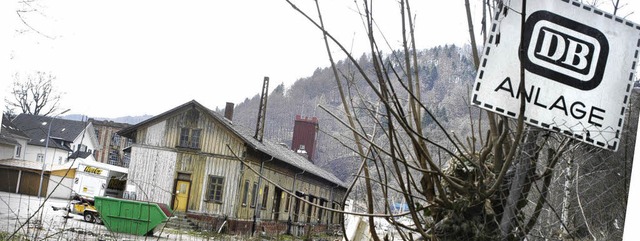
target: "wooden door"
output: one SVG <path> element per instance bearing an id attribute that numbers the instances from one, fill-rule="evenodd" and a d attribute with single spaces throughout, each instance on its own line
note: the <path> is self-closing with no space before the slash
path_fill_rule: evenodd
<path id="1" fill-rule="evenodd" d="M 190 181 L 178 180 L 177 179 L 175 190 L 175 196 L 174 203 L 173 207 L 174 211 L 181 212 L 185 212 L 187 208 L 187 204 L 189 195 L 190 185 Z"/>

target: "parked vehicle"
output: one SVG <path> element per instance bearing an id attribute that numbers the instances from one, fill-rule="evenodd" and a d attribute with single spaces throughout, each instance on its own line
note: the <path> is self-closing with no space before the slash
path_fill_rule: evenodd
<path id="1" fill-rule="evenodd" d="M 101 224 L 103 223 L 98 212 L 95 207 L 95 202 L 93 198 L 79 195 L 74 193 L 72 199 L 66 207 L 52 207 L 54 211 L 63 210 L 67 211 L 67 217 L 69 213 L 79 215 L 83 217 L 84 221 L 92 223 Z"/>

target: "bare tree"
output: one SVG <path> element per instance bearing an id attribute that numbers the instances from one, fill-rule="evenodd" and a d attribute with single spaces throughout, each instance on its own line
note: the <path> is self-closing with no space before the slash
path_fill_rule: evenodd
<path id="1" fill-rule="evenodd" d="M 23 34 L 31 32 L 48 39 L 55 39 L 56 35 L 46 32 L 50 30 L 43 30 L 44 28 L 38 25 L 40 20 L 49 18 L 43 10 L 47 8 L 38 0 L 20 0 L 15 11 L 18 18 L 24 27 L 16 29 L 17 32 Z"/>
<path id="2" fill-rule="evenodd" d="M 6 111 L 4 112 L 9 114 L 14 113 L 14 108 L 17 108 L 22 113 L 47 116 L 56 111 L 59 107 L 59 103 L 63 93 L 58 92 L 53 84 L 56 77 L 49 73 L 41 72 L 39 71 L 22 77 L 19 73 L 14 74 L 14 80 L 11 91 L 9 96 L 5 97 Z"/>
<path id="3" fill-rule="evenodd" d="M 361 158 L 361 170 L 352 184 L 363 188 L 365 194 L 361 201 L 368 215 L 372 240 L 381 240 L 375 228 L 371 213 L 382 213 L 378 217 L 386 217 L 403 239 L 413 239 L 417 236 L 434 240 L 521 240 L 531 236 L 543 217 L 566 222 L 566 218 L 549 206 L 550 192 L 556 172 L 563 171 L 556 166 L 564 160 L 563 153 L 584 144 L 572 142 L 569 138 L 556 133 L 524 124 L 524 98 L 521 98 L 519 118 L 511 119 L 469 107 L 469 122 L 472 130 L 462 138 L 446 129 L 432 109 L 427 106 L 420 92 L 420 76 L 413 32 L 414 26 L 409 1 L 399 0 L 399 9 L 402 18 L 398 27 L 402 32 L 402 49 L 386 56 L 380 51 L 386 46 L 376 37 L 384 34 L 376 31 L 373 1 L 356 1 L 368 39 L 373 71 L 368 71 L 325 27 L 318 7 L 318 18 L 314 19 L 291 1 L 286 1 L 322 33 L 343 104 L 341 112 L 320 106 L 352 132 L 352 143 L 345 143 Z M 354 73 L 345 73 L 337 69 L 331 54 L 331 45 L 339 48 L 354 67 Z M 468 0 L 466 6 L 474 63 L 479 66 L 479 54 Z M 483 1 L 483 24 L 490 22 L 492 13 L 503 8 L 501 1 Z M 390 214 L 388 199 L 399 196 L 408 205 L 409 211 L 401 214 Z M 421 118 L 429 117 L 438 128 L 437 133 L 424 129 Z M 410 223 L 398 222 L 398 217 L 407 217 Z M 348 83 L 363 82 L 365 87 L 353 84 L 344 84 L 343 79 Z M 567 225 L 563 222 L 556 230 L 566 229 Z M 524 17 L 527 13 L 523 10 L 516 10 Z M 373 97 L 362 92 L 373 93 Z"/>

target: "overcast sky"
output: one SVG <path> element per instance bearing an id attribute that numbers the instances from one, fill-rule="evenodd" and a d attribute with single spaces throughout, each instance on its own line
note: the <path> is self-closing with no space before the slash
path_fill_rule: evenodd
<path id="1" fill-rule="evenodd" d="M 0 1 L 2 29 L 2 44 L 2 59 L 10 67 L 0 69 L 0 89 L 2 95 L 7 95 L 15 72 L 25 74 L 37 71 L 45 71 L 57 76 L 56 87 L 64 93 L 61 108 L 72 110 L 68 113 L 87 115 L 91 117 L 117 117 L 129 115 L 158 114 L 190 100 L 195 99 L 209 108 L 224 107 L 225 102 L 239 103 L 260 93 L 264 76 L 270 77 L 270 92 L 276 85 L 284 83 L 287 88 L 297 79 L 310 76 L 317 67 L 327 67 L 329 64 L 321 33 L 283 0 L 217 1 L 146 1 L 117 0 L 101 1 L 72 0 L 36 1 L 37 12 L 22 13 L 28 24 L 40 33 L 36 33 L 20 21 L 14 9 L 22 7 L 16 0 Z M 425 48 L 447 44 L 463 45 L 469 43 L 463 0 L 422 1 L 412 1 L 412 9 L 416 19 L 417 48 Z M 321 1 L 326 27 L 358 56 L 367 48 L 362 25 L 353 1 Z M 393 48 L 400 48 L 400 23 L 396 1 L 375 1 L 374 15 L 380 28 Z M 315 10 L 311 0 L 293 1 L 316 17 Z M 475 13 L 479 13 L 478 1 L 471 1 Z M 629 5 L 623 12 L 633 12 L 633 8 Z M 639 14 L 635 13 L 631 17 L 636 22 Z"/>

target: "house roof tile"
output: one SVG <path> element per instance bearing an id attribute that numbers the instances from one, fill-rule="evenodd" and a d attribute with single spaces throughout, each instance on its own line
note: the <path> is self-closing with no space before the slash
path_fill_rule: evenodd
<path id="1" fill-rule="evenodd" d="M 86 127 L 86 123 L 81 121 L 70 120 L 58 118 L 54 118 L 47 116 L 42 116 L 26 114 L 20 114 L 11 122 L 30 137 L 28 144 L 32 145 L 43 146 L 47 145 L 44 141 L 47 137 L 47 135 L 49 124 L 52 124 L 50 134 L 49 147 L 68 150 L 69 148 L 61 144 L 60 141 L 73 142 L 82 132 Z"/>

